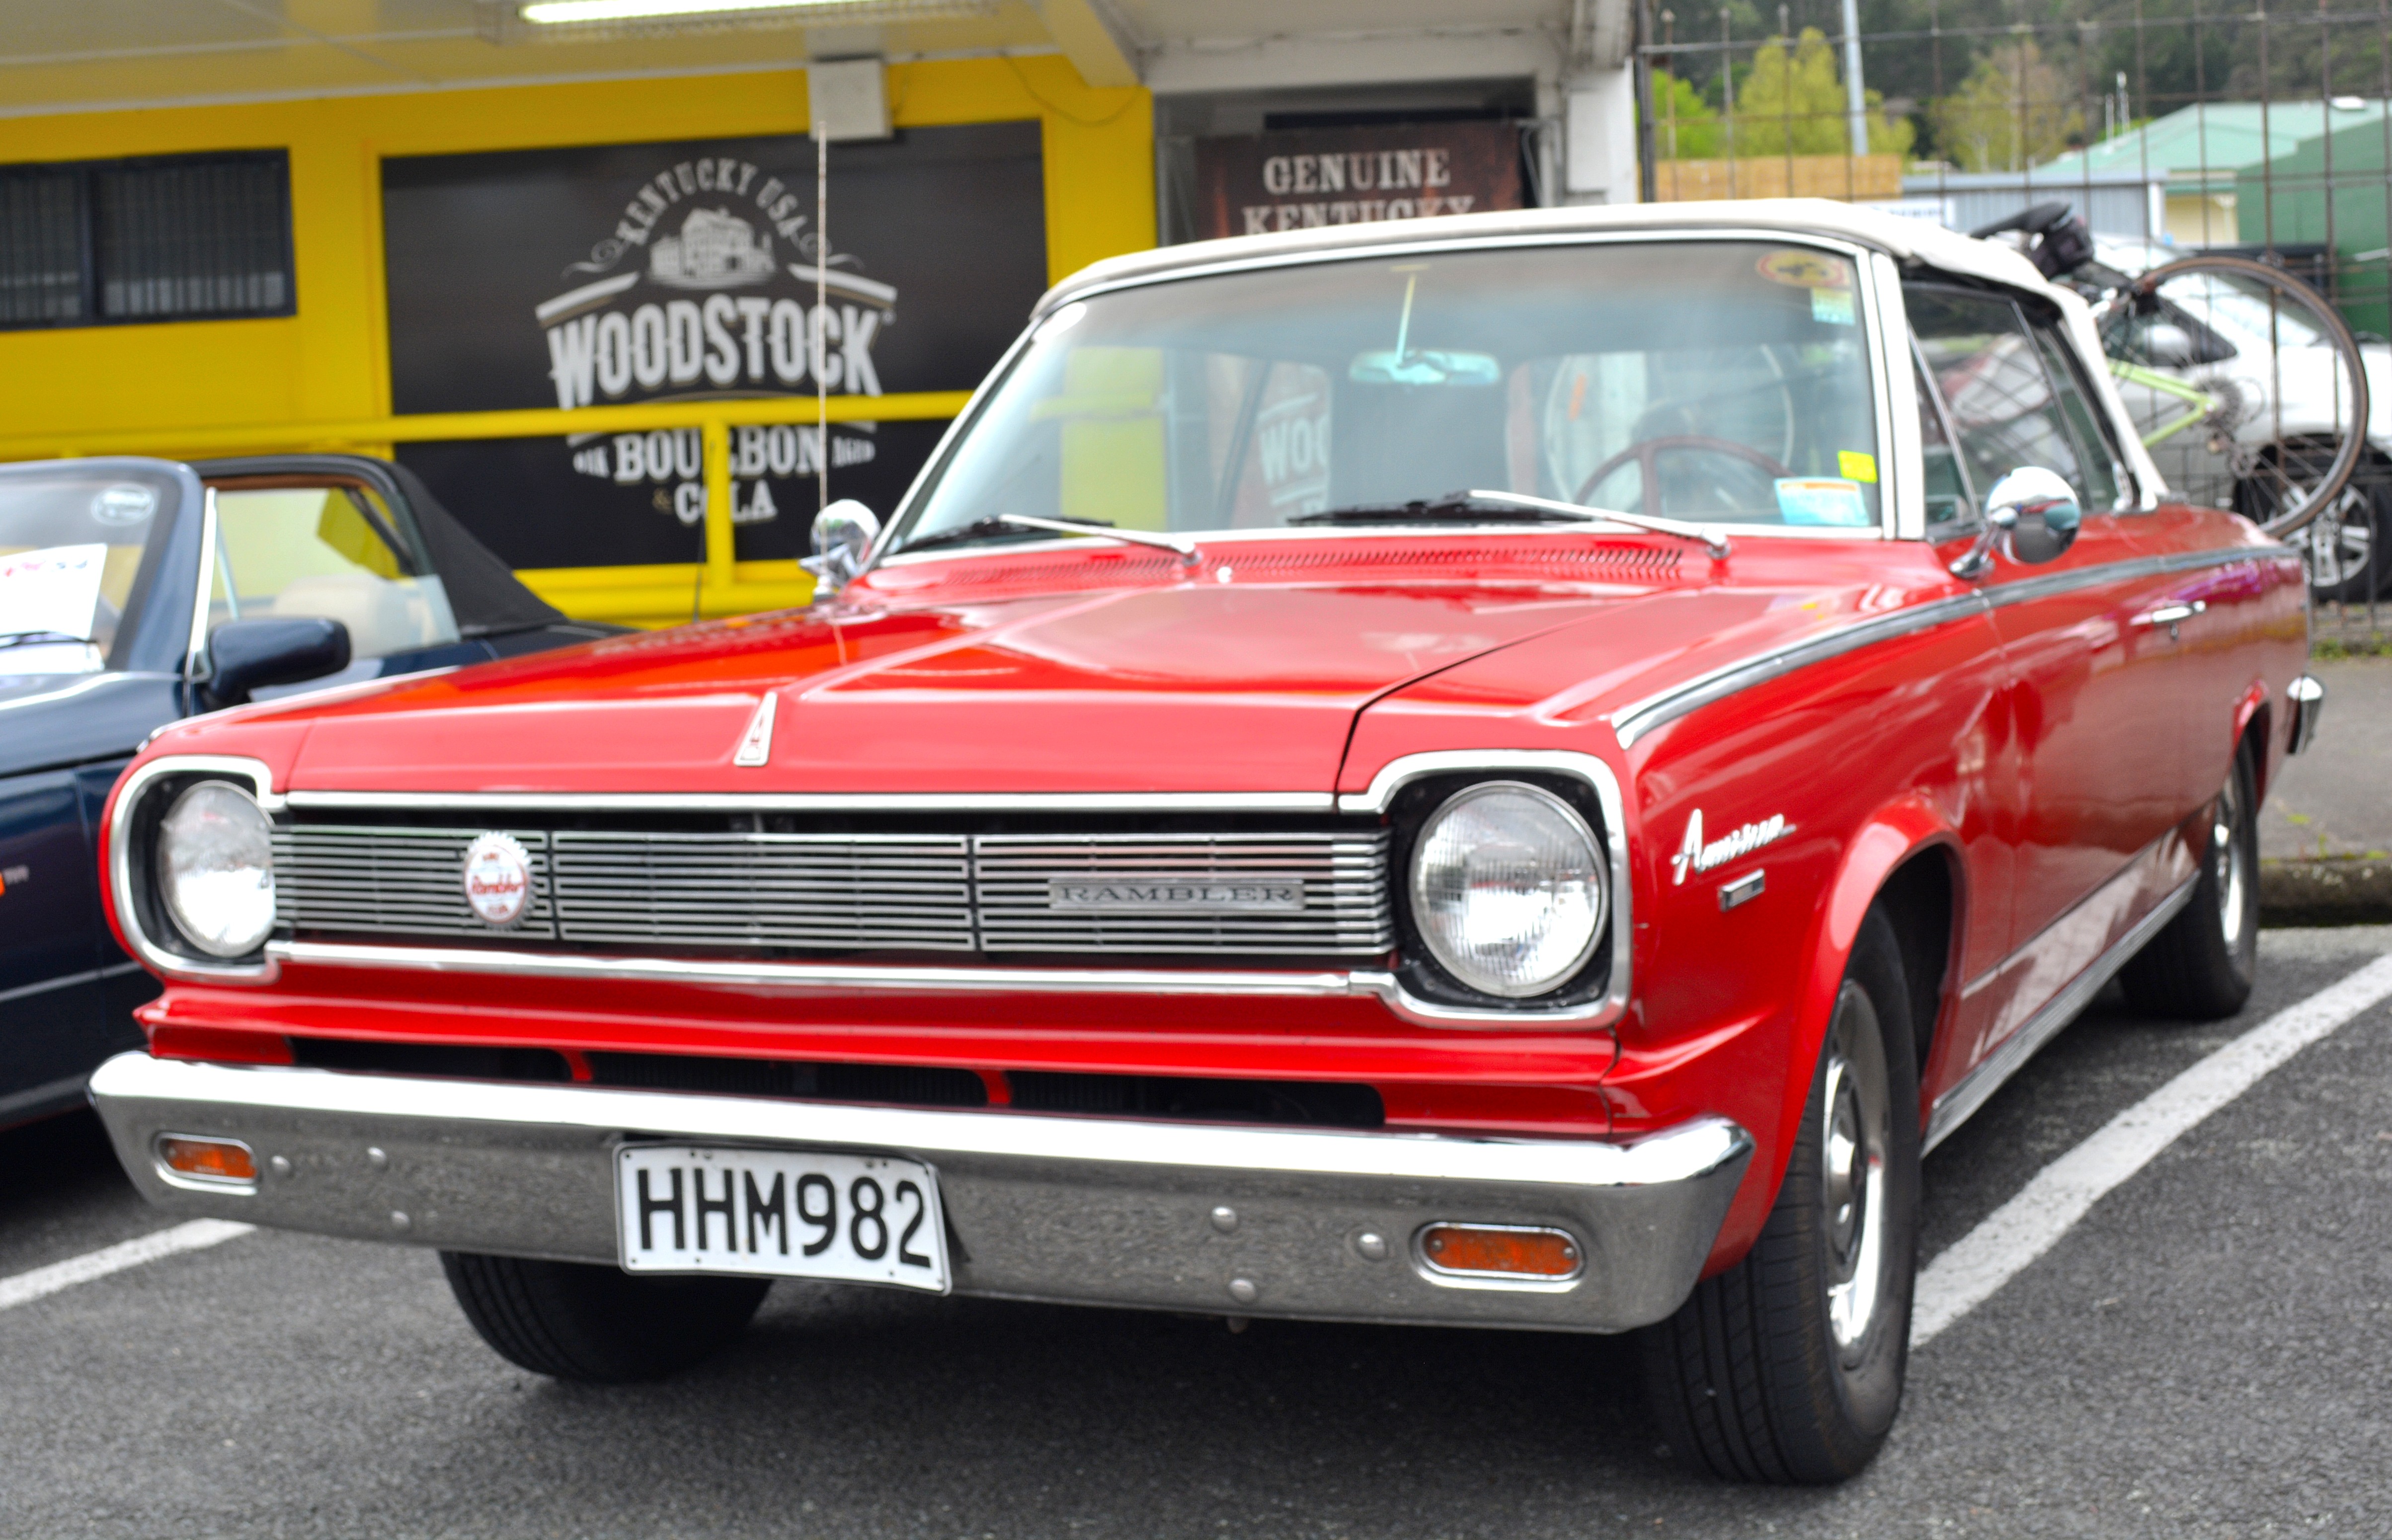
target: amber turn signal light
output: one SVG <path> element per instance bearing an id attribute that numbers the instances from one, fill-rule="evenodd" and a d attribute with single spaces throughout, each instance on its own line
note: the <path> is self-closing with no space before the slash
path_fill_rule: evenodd
<path id="1" fill-rule="evenodd" d="M 228 1184 L 252 1184 L 257 1180 L 257 1168 L 253 1150 L 241 1141 L 167 1134 L 159 1136 L 156 1146 L 161 1165 L 176 1175 L 202 1182 Z"/>
<path id="2" fill-rule="evenodd" d="M 1552 1281 L 1574 1276 L 1584 1263 L 1580 1246 L 1569 1233 L 1554 1228 L 1436 1223 L 1422 1231 L 1419 1241 L 1422 1259 L 1437 1273 L 1491 1277 Z"/>

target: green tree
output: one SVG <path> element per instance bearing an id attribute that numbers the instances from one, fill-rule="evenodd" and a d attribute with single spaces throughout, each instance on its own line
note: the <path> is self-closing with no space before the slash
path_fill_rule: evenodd
<path id="1" fill-rule="evenodd" d="M 1774 38 L 1761 47 L 1737 89 L 1733 129 L 1734 152 L 1738 158 L 1791 154 L 1840 155 L 1857 151 L 1849 143 L 1846 93 L 1837 68 L 1836 53 L 1819 28 L 1804 28 L 1789 51 L 1783 38 Z M 1880 92 L 1865 92 L 1869 140 L 1865 152 L 1908 155 L 1915 135 L 1914 124 L 1884 114 Z"/>
<path id="2" fill-rule="evenodd" d="M 1718 112 L 1693 84 L 1664 71 L 1656 71 L 1652 75 L 1656 154 L 1662 160 L 1717 159 L 1724 154 L 1723 123 Z"/>
<path id="3" fill-rule="evenodd" d="M 2032 38 L 1992 49 L 1981 58 L 1958 89 L 1930 106 L 1930 113 L 1941 151 L 1965 171 L 2014 171 L 2049 159 L 2083 137 L 2085 116 L 2066 78 L 2044 58 Z"/>

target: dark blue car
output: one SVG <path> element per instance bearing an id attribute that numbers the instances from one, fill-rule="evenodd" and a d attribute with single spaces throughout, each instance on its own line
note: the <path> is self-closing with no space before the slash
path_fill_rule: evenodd
<path id="1" fill-rule="evenodd" d="M 510 656 L 608 635 L 621 628 L 570 621 L 524 586 L 402 467 L 355 456 L 283 455 L 188 464 L 145 459 L 98 459 L 0 467 L 0 1129 L 83 1104 L 87 1072 L 110 1054 L 142 1040 L 130 1011 L 157 993 L 156 982 L 117 947 L 101 916 L 93 831 L 106 796 L 125 762 L 153 731 L 180 718 L 273 694 Z"/>

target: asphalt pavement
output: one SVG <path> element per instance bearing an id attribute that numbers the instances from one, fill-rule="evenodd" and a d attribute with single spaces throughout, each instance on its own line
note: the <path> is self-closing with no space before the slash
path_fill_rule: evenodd
<path id="1" fill-rule="evenodd" d="M 2068 1536 L 2392 1536 L 2392 1004 L 2377 1004 L 2272 1072 L 2103 1197 L 2060 1242 L 1917 1353 L 1901 1425 L 1875 1467 L 1837 1490 L 1728 1487 L 1680 1472 L 1644 1419 L 1627 1343 L 1602 1339 L 1260 1322 L 1234 1335 L 1219 1321 L 778 1285 L 748 1338 L 699 1369 L 662 1385 L 601 1390 L 547 1383 L 489 1354 L 456 1312 L 431 1253 L 260 1231 L 0 1309 L 0 1534 L 966 1537 Z M 2392 927 L 2266 933 L 2259 992 L 2238 1020 L 2195 1027 L 2133 1017 L 2107 995 L 1928 1160 L 1927 1255 L 1947 1247 L 2102 1124 L 2245 1029 L 2392 950 Z M 87 1118 L 0 1136 L 0 1280 L 167 1226 L 133 1196 Z"/>
<path id="2" fill-rule="evenodd" d="M 2267 861 L 2392 856 L 2392 796 L 2387 796 L 2385 769 L 2392 764 L 2392 657 L 2364 655 L 2312 661 L 2309 671 L 2326 685 L 2327 696 L 2315 744 L 2308 753 L 2287 759 L 2265 800 L 2261 817 L 2261 854 Z"/>

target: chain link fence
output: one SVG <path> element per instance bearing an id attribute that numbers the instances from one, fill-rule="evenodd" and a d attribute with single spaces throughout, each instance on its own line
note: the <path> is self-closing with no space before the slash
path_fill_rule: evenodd
<path id="1" fill-rule="evenodd" d="M 2386 652 L 2392 637 L 2392 0 L 2365 8 L 2216 9 L 2193 0 L 1731 0 L 1723 6 L 1639 0 L 1638 84 L 1647 201 L 1796 195 L 1840 199 L 1970 232 L 2060 202 L 2089 227 L 2093 251 L 2067 278 L 2096 305 L 2129 409 L 2178 495 L 2265 517 L 2339 439 L 2364 431 L 2366 453 L 2323 514 L 2294 537 L 2310 563 L 2314 641 L 2320 651 Z M 2142 274 L 2199 252 L 2255 257 L 2281 279 L 2203 274 L 2171 280 L 2138 307 L 2121 298 Z M 2363 425 L 2330 362 L 2334 317 L 2352 333 L 2376 404 Z"/>

